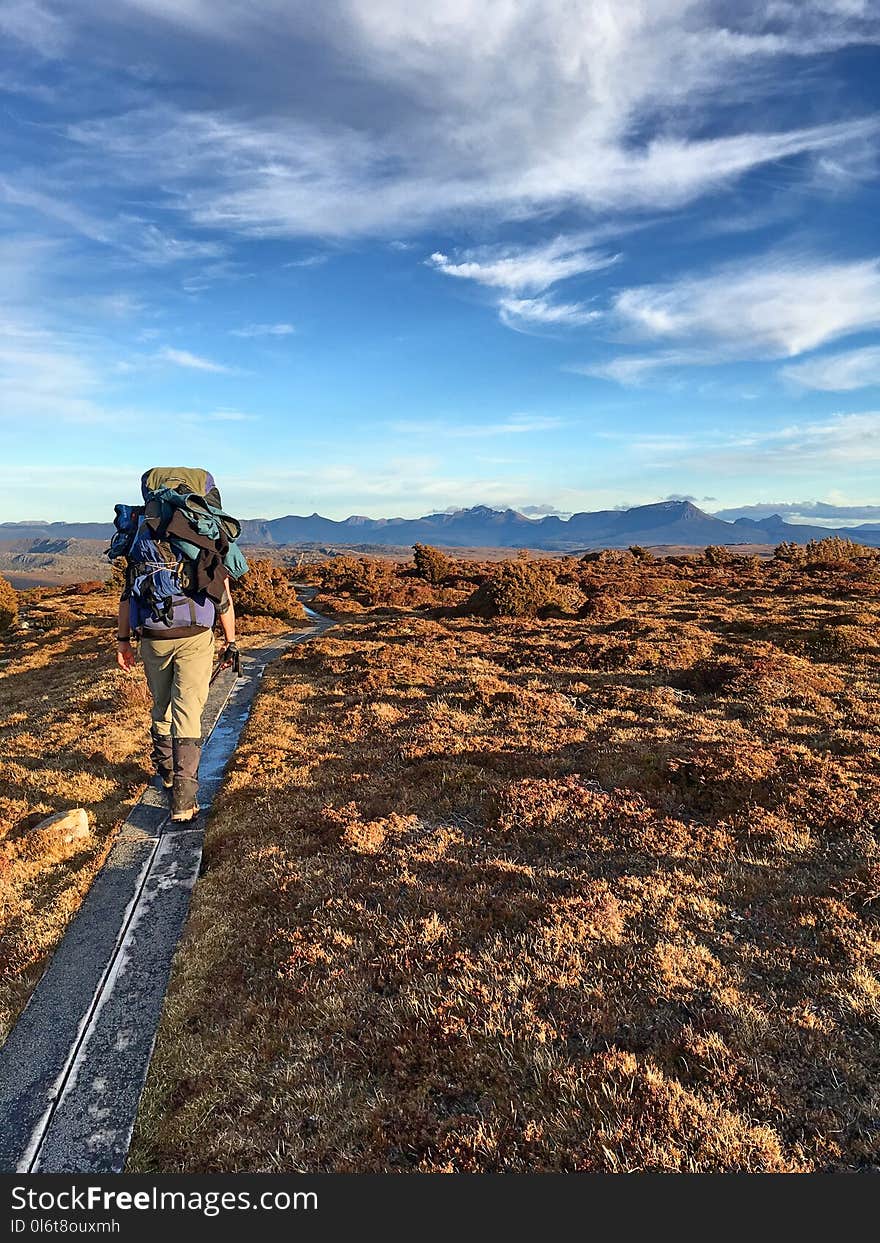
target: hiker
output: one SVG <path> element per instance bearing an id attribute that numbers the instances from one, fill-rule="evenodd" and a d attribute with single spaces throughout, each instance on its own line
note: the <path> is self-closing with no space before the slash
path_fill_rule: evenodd
<path id="1" fill-rule="evenodd" d="M 126 557 L 125 582 L 118 611 L 117 662 L 122 670 L 132 669 L 137 657 L 131 641 L 137 637 L 151 698 L 153 758 L 164 788 L 171 790 L 171 820 L 187 822 L 197 814 L 198 771 L 201 752 L 201 719 L 212 676 L 215 622 L 219 620 L 224 644 L 217 667 L 240 667 L 229 581 L 247 571 L 247 563 L 235 544 L 241 525 L 222 510 L 220 496 L 210 472 L 194 468 L 152 468 L 140 478 L 144 507 L 116 505 L 116 532 L 107 555 L 112 559 Z"/>

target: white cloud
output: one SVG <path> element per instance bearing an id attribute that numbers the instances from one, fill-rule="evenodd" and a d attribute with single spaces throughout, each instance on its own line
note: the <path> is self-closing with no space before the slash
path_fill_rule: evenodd
<path id="1" fill-rule="evenodd" d="M 716 435 L 700 444 L 697 436 L 687 446 L 676 446 L 671 461 L 677 469 L 692 468 L 728 475 L 751 471 L 766 477 L 801 473 L 827 477 L 828 469 L 873 467 L 880 462 L 880 410 L 855 413 L 841 413 L 822 420 L 789 425 L 780 429 L 755 428 L 751 431 L 731 436 Z"/>
<path id="2" fill-rule="evenodd" d="M 763 358 L 792 357 L 840 337 L 880 326 L 880 263 L 876 260 L 835 261 L 812 257 L 769 256 L 722 267 L 707 275 L 693 276 L 665 284 L 625 289 L 614 299 L 614 313 L 636 337 L 648 340 L 709 343 L 727 357 Z"/>
<path id="3" fill-rule="evenodd" d="M 59 224 L 67 231 L 121 252 L 129 258 L 150 266 L 158 267 L 177 262 L 217 257 L 224 253 L 220 243 L 194 238 L 180 238 L 139 217 L 120 215 L 109 221 L 79 207 L 61 190 L 50 193 L 30 185 L 26 180 L 0 177 L 0 199 L 11 205 L 37 212 L 42 216 Z"/>
<path id="4" fill-rule="evenodd" d="M 559 236 L 542 245 L 533 247 L 484 247 L 465 252 L 456 263 L 442 252 L 434 252 L 426 262 L 445 275 L 474 281 L 481 285 L 505 291 L 496 303 L 501 321 L 507 327 L 526 332 L 540 329 L 579 326 L 599 318 L 602 313 L 582 302 L 556 302 L 546 297 L 522 297 L 523 293 L 539 294 L 560 281 L 607 267 L 616 261 L 619 256 L 602 254 L 585 246 L 583 234 L 572 237 Z"/>
<path id="5" fill-rule="evenodd" d="M 0 411 L 2 415 L 26 425 L 32 421 L 90 423 L 107 422 L 111 416 L 99 399 L 100 370 L 97 364 L 85 354 L 82 348 L 61 334 L 22 321 L 0 320 Z"/>
<path id="6" fill-rule="evenodd" d="M 100 341 L 49 329 L 29 321 L 0 318 L 0 415 L 24 424 L 36 421 L 104 425 L 135 414 L 121 408 L 118 397 L 107 384 L 108 378 L 135 370 L 151 360 L 144 358 L 134 363 L 113 361 Z M 200 371 L 228 373 L 231 369 L 186 351 L 163 348 L 153 359 Z M 218 409 L 205 412 L 178 412 L 168 416 L 177 424 L 203 421 L 236 423 L 253 421 L 256 416 L 234 409 Z"/>
<path id="7" fill-rule="evenodd" d="M 578 363 L 566 365 L 563 369 L 573 373 L 609 380 L 623 385 L 636 387 L 652 380 L 659 370 L 684 366 L 705 365 L 717 360 L 717 356 L 702 351 L 661 351 L 651 354 L 635 354 L 621 355 L 605 361 L 582 364 Z"/>
<path id="8" fill-rule="evenodd" d="M 257 420 L 258 416 L 235 410 L 217 410 L 204 412 L 181 412 L 171 416 L 175 420 L 180 420 L 187 423 L 197 424 L 204 422 L 252 422 Z"/>
<path id="9" fill-rule="evenodd" d="M 49 8 L 35 0 L 6 0 L 0 11 L 0 33 L 13 38 L 47 58 L 58 57 L 68 45 L 68 28 L 63 19 Z"/>
<path id="10" fill-rule="evenodd" d="M 205 372 L 230 374 L 232 368 L 186 350 L 182 350 L 170 347 L 164 347 L 154 356 L 159 360 L 181 367 Z"/>
<path id="11" fill-rule="evenodd" d="M 716 516 L 724 520 L 733 521 L 740 517 L 746 517 L 757 521 L 779 513 L 788 521 L 831 526 L 851 526 L 863 523 L 880 523 L 880 505 L 856 504 L 839 495 L 841 499 L 826 501 L 809 500 L 797 502 L 765 502 L 731 507 L 716 512 Z"/>
<path id="12" fill-rule="evenodd" d="M 106 223 L 68 201 L 62 196 L 50 194 L 5 176 L 0 176 L 0 200 L 17 207 L 36 212 L 65 226 L 72 232 L 104 244 L 110 244 L 112 230 Z"/>
<path id="13" fill-rule="evenodd" d="M 397 434 L 435 436 L 440 439 L 453 438 L 476 438 L 518 435 L 552 430 L 565 426 L 565 421 L 558 417 L 516 413 L 505 419 L 489 424 L 453 424 L 445 421 L 439 422 L 408 420 L 398 420 L 389 425 Z"/>
<path id="14" fill-rule="evenodd" d="M 799 364 L 783 368 L 782 376 L 806 388 L 827 391 L 849 391 L 880 384 L 880 346 L 870 346 L 811 359 Z"/>
<path id="15" fill-rule="evenodd" d="M 428 262 L 446 275 L 475 281 L 480 284 L 514 293 L 538 293 L 561 280 L 604 268 L 615 262 L 619 256 L 607 255 L 585 248 L 579 238 L 558 237 L 543 245 L 531 248 L 486 247 L 464 252 L 457 263 L 439 251 L 431 255 Z"/>
<path id="16" fill-rule="evenodd" d="M 281 337 L 292 335 L 296 330 L 292 324 L 282 322 L 271 324 L 251 324 L 242 328 L 229 330 L 232 335 L 244 338 L 255 338 L 268 336 Z"/>
<path id="17" fill-rule="evenodd" d="M 485 152 L 460 152 L 440 135 L 364 135 L 352 129 L 327 126 L 315 131 L 296 121 L 242 121 L 229 114 L 194 113 L 158 106 L 122 117 L 71 126 L 70 135 L 79 142 L 107 153 L 123 182 L 167 184 L 174 200 L 198 225 L 259 236 L 345 237 L 423 228 L 454 213 L 467 219 L 491 211 L 501 218 L 524 219 L 573 206 L 600 212 L 679 207 L 725 186 L 749 170 L 788 157 L 836 148 L 844 143 L 869 140 L 878 128 L 877 122 L 843 122 L 783 133 L 768 132 L 695 140 L 659 138 L 638 149 L 624 145 L 624 135 L 598 140 L 588 125 L 575 150 L 519 152 L 517 160 L 500 169 L 491 149 L 502 136 L 487 136 Z M 460 123 L 449 117 L 452 130 Z"/>
<path id="18" fill-rule="evenodd" d="M 762 451 L 775 456 L 791 456 L 802 460 L 809 459 L 833 463 L 862 463 L 868 461 L 880 461 L 880 411 L 837 414 L 826 420 L 789 426 L 774 432 L 757 431 L 750 437 L 744 437 L 741 442 L 746 449 L 760 446 Z"/>
<path id="19" fill-rule="evenodd" d="M 123 219 L 122 226 L 125 231 L 117 244 L 145 263 L 155 266 L 206 258 L 214 258 L 223 254 L 223 248 L 219 243 L 189 237 L 183 238 L 171 235 L 154 224 L 135 218 Z"/>
<path id="20" fill-rule="evenodd" d="M 160 185 L 198 224 L 259 235 L 347 236 L 374 233 L 396 236 L 454 214 L 458 217 L 522 219 L 572 207 L 598 212 L 680 206 L 762 165 L 794 156 L 822 155 L 833 161 L 844 145 L 868 141 L 877 131 L 876 119 L 835 121 L 789 131 L 773 126 L 774 88 L 761 70 L 772 57 L 798 57 L 877 38 L 878 18 L 807 0 L 796 6 L 733 6 L 722 24 L 714 0 L 653 0 L 651 5 L 598 4 L 593 0 L 496 0 L 489 17 L 481 0 L 459 0 L 439 6 L 413 5 L 406 0 L 329 0 L 321 6 L 217 0 L 212 4 L 165 0 L 120 0 L 124 21 L 93 21 L 90 33 L 100 41 L 135 39 L 137 26 L 163 19 L 171 59 L 194 55 L 210 39 L 211 54 L 199 56 L 200 74 L 219 103 L 212 112 L 155 100 L 140 109 L 71 125 L 69 135 L 123 185 Z M 726 103 L 765 103 L 766 132 L 734 127 Z M 259 88 L 250 75 L 231 76 L 228 51 L 214 68 L 216 42 L 226 40 L 245 64 L 261 64 Z M 305 72 L 291 79 L 288 60 L 295 39 Z M 83 26 L 100 10 L 93 0 L 78 14 Z M 706 138 L 707 118 L 712 109 L 723 128 Z M 339 90 L 337 65 L 346 64 L 345 86 Z"/>
<path id="21" fill-rule="evenodd" d="M 281 265 L 283 269 L 300 268 L 307 268 L 321 266 L 328 261 L 329 255 L 325 254 L 315 254 L 288 261 Z"/>
<path id="22" fill-rule="evenodd" d="M 546 298 L 519 299 L 505 298 L 499 302 L 499 317 L 505 326 L 523 331 L 545 328 L 581 326 L 601 318 L 600 312 L 584 303 L 556 303 Z"/>
<path id="23" fill-rule="evenodd" d="M 880 462 L 880 411 L 837 413 L 827 417 L 779 426 L 755 426 L 731 432 L 720 426 L 692 426 L 682 431 L 658 432 L 630 432 L 613 428 L 595 434 L 618 445 L 617 454 L 630 453 L 649 461 L 652 467 L 705 479 L 708 475 L 771 478 L 783 475 L 815 475 L 827 481 L 828 470 L 868 467 Z"/>
<path id="24" fill-rule="evenodd" d="M 385 463 L 365 472 L 362 463 L 317 463 L 307 467 L 276 471 L 255 469 L 239 476 L 227 471 L 223 476 L 223 497 L 240 494 L 256 496 L 253 502 L 236 502 L 236 513 L 240 516 L 264 517 L 287 505 L 292 494 L 300 499 L 302 512 L 313 506 L 326 515 L 339 517 L 372 511 L 373 515 L 384 517 L 405 513 L 414 516 L 436 511 L 452 502 L 458 507 L 483 503 L 505 504 L 512 492 L 531 499 L 535 481 L 525 478 L 503 480 L 494 472 L 488 475 L 451 475 L 435 466 L 415 469 L 410 461 Z"/>

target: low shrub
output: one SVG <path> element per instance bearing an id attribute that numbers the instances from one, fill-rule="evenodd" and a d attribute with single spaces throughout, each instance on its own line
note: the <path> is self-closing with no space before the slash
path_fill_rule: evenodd
<path id="1" fill-rule="evenodd" d="M 601 565 L 633 565 L 637 558 L 631 549 L 624 550 L 618 549 L 603 549 L 595 551 L 587 551 L 581 558 L 581 562 L 587 564 L 595 563 Z"/>
<path id="2" fill-rule="evenodd" d="M 704 549 L 703 558 L 706 564 L 714 568 L 730 565 L 733 560 L 733 555 L 726 546 L 710 545 Z"/>
<path id="3" fill-rule="evenodd" d="M 126 568 L 126 560 L 122 557 L 118 557 L 112 563 L 111 572 L 108 584 L 110 590 L 115 594 L 121 595 L 125 586 Z"/>
<path id="4" fill-rule="evenodd" d="M 466 612 L 487 617 L 507 616 L 512 617 L 536 617 L 541 609 L 555 605 L 558 586 L 555 577 L 545 563 L 519 559 L 500 562 L 487 579 L 473 594 L 464 606 Z"/>
<path id="5" fill-rule="evenodd" d="M 438 585 L 453 571 L 453 565 L 449 558 L 438 549 L 432 546 L 416 543 L 413 547 L 413 558 L 416 576 L 433 585 Z"/>
<path id="6" fill-rule="evenodd" d="M 302 618 L 304 613 L 295 591 L 288 571 L 268 560 L 261 560 L 251 563 L 248 573 L 235 584 L 233 594 L 236 610 L 243 614 L 288 619 Z"/>
<path id="7" fill-rule="evenodd" d="M 317 565 L 313 572 L 321 592 L 336 597 L 350 597 L 366 607 L 392 602 L 399 580 L 396 566 L 390 562 L 379 558 L 340 556 Z"/>
<path id="8" fill-rule="evenodd" d="M 617 596 L 607 591 L 597 590 L 590 593 L 578 613 L 579 618 L 601 621 L 610 621 L 620 618 L 625 612 L 624 606 Z"/>
<path id="9" fill-rule="evenodd" d="M 836 536 L 830 536 L 819 540 L 813 539 L 803 546 L 788 542 L 781 543 L 774 549 L 774 559 L 784 564 L 815 568 L 820 567 L 834 567 L 847 563 L 877 560 L 880 556 L 880 550 L 857 543 L 847 538 Z"/>
<path id="10" fill-rule="evenodd" d="M 18 594 L 7 580 L 0 576 L 0 632 L 12 629 L 17 624 L 19 607 L 18 602 Z"/>

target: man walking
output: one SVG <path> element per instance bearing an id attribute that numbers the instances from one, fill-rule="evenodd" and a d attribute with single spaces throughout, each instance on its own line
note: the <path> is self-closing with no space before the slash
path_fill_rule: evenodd
<path id="1" fill-rule="evenodd" d="M 197 814 L 198 771 L 201 751 L 201 717 L 208 694 L 214 658 L 214 625 L 218 619 L 224 640 L 220 666 L 238 665 L 234 613 L 228 577 L 210 540 L 200 536 L 204 515 L 222 515 L 219 495 L 208 472 L 186 468 L 154 468 L 141 478 L 146 509 L 139 512 L 127 556 L 124 587 L 118 610 L 117 663 L 124 671 L 132 668 L 137 658 L 131 639 L 140 639 L 140 652 L 151 697 L 153 758 L 165 789 L 171 789 L 171 820 L 186 823 Z M 169 510 L 176 516 L 194 510 L 202 524 L 191 534 L 198 546 L 189 548 L 190 531 L 167 517 Z M 180 554 L 182 539 L 168 533 L 171 527 L 186 534 L 185 549 L 199 554 L 196 560 Z M 210 569 L 209 581 L 203 572 L 206 563 Z M 228 549 L 222 539 L 215 542 Z"/>

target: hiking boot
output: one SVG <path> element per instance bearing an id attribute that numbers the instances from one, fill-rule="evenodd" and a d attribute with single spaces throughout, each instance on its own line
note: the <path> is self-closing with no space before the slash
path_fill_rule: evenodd
<path id="1" fill-rule="evenodd" d="M 173 744 L 171 735 L 159 734 L 154 727 L 150 730 L 153 745 L 152 758 L 164 788 L 171 789 L 173 784 L 173 772 L 174 768 L 173 751 Z"/>
<path id="2" fill-rule="evenodd" d="M 198 773 L 201 750 L 201 740 L 197 738 L 173 738 L 174 768 L 172 790 L 172 822 L 183 822 L 191 820 L 199 811 L 197 800 L 198 784 Z"/>

